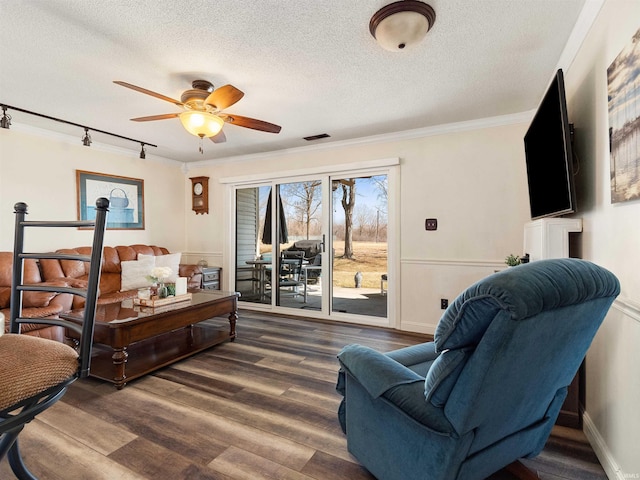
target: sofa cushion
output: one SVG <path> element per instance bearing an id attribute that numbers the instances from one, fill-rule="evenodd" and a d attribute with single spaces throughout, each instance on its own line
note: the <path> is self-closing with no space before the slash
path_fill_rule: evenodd
<path id="1" fill-rule="evenodd" d="M 123 261 L 121 263 L 122 272 L 121 277 L 121 291 L 133 290 L 144 287 L 150 286 L 151 282 L 147 278 L 151 271 L 155 266 L 155 258 L 152 256 L 139 260 Z"/>
<path id="2" fill-rule="evenodd" d="M 26 318 L 42 318 L 55 315 L 62 313 L 63 309 L 62 305 L 58 304 L 50 304 L 45 307 L 35 307 L 23 308 L 22 311 L 21 317 Z M 42 328 L 42 324 L 34 327 L 35 328 Z M 23 324 L 23 331 L 28 324 Z"/>
<path id="3" fill-rule="evenodd" d="M 0 308 L 5 308 L 9 307 L 10 303 L 10 296 L 11 288 L 9 287 L 0 287 Z"/>
<path id="4" fill-rule="evenodd" d="M 29 308 L 30 307 L 44 307 L 48 306 L 50 302 L 57 294 L 56 292 L 45 292 L 27 291 L 23 291 L 23 307 Z"/>
<path id="5" fill-rule="evenodd" d="M 139 260 L 153 258 L 155 263 L 155 267 L 169 267 L 173 273 L 165 280 L 169 283 L 175 283 L 179 274 L 181 257 L 182 253 L 175 253 L 156 256 L 152 256 L 141 253 L 137 255 Z"/>

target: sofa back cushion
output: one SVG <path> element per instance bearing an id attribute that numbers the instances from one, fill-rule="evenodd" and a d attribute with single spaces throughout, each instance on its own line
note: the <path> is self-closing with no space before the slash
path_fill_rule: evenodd
<path id="1" fill-rule="evenodd" d="M 13 252 L 0 252 L 0 286 L 9 287 L 11 286 L 12 273 L 13 267 Z M 42 277 L 36 261 L 33 259 L 25 259 L 24 264 L 23 279 L 23 283 L 28 284 L 33 284 L 42 282 Z"/>
<path id="2" fill-rule="evenodd" d="M 103 259 L 100 283 L 100 294 L 117 292 L 121 290 L 122 261 L 137 261 L 139 253 L 155 256 L 170 254 L 166 248 L 139 244 L 128 246 L 118 246 L 114 247 L 104 246 L 103 251 Z M 50 260 L 42 259 L 41 263 L 44 279 L 51 280 L 60 278 L 73 279 L 82 282 L 87 280 L 89 262 L 62 260 Z M 56 252 L 91 256 L 91 246 L 82 246 L 69 249 L 61 249 Z M 11 263 L 12 252 L 7 252 L 10 258 Z M 70 282 L 71 286 L 80 286 Z M 35 269 L 37 274 L 37 266 L 34 262 Z M 10 268 L 9 270 L 9 283 L 10 281 Z M 1 266 L 2 258 L 0 259 Z"/>

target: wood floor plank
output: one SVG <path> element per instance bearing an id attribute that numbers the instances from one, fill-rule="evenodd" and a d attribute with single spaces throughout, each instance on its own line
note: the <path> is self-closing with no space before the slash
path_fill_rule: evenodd
<path id="1" fill-rule="evenodd" d="M 42 422 L 72 437 L 76 440 L 90 447 L 103 455 L 107 455 L 133 441 L 137 436 L 125 429 L 102 420 L 88 413 L 61 402 L 56 409 L 48 409 L 36 418 Z"/>
<path id="2" fill-rule="evenodd" d="M 149 477 L 141 476 L 120 463 L 113 460 L 52 427 L 36 419 L 30 423 L 20 437 L 22 455 L 26 465 L 40 480 L 61 480 L 80 479 L 103 480 L 141 480 Z M 7 475 L 0 476 L 4 479 L 14 478 L 7 468 Z M 3 459 L 2 468 L 8 467 L 8 462 Z"/>
<path id="3" fill-rule="evenodd" d="M 325 409 L 333 413 L 337 412 L 341 399 L 342 398 L 333 391 L 329 393 L 320 392 L 294 385 L 281 395 L 284 397 L 301 402 L 309 406 L 313 406 L 314 408 Z"/>
<path id="4" fill-rule="evenodd" d="M 346 479 L 353 480 L 375 480 L 375 477 L 371 474 L 363 467 L 356 463 L 346 461 L 332 456 L 322 452 L 317 452 L 303 469 L 302 472 L 318 480 L 342 480 Z"/>
<path id="5" fill-rule="evenodd" d="M 209 464 L 210 468 L 227 475 L 235 480 L 271 480 L 275 479 L 284 480 L 310 480 L 310 477 L 303 474 L 298 471 L 288 468 L 274 461 L 259 456 L 236 447 L 231 447 Z"/>
<path id="6" fill-rule="evenodd" d="M 194 390 L 184 389 L 177 393 L 174 399 L 183 403 L 192 405 L 196 408 L 212 411 L 224 416 L 230 420 L 278 435 L 313 449 L 320 450 L 346 460 L 352 460 L 346 449 L 346 439 L 342 433 L 336 433 L 335 429 L 327 430 L 320 428 L 315 428 L 308 423 L 282 414 L 265 412 L 261 408 L 251 405 L 247 405 L 227 399 L 215 398 Z M 241 443 L 240 447 L 245 448 Z"/>
<path id="7" fill-rule="evenodd" d="M 183 456 L 158 444 L 143 438 L 138 438 L 130 444 L 110 454 L 109 458 L 137 473 L 142 477 L 157 480 L 170 480 L 192 478 L 202 480 L 220 480 L 228 478 L 210 470 L 206 465 L 200 465 L 194 462 L 191 458 Z"/>

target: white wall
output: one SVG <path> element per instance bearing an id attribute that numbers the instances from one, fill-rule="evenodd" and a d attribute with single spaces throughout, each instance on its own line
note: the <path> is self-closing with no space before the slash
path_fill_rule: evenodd
<path id="1" fill-rule="evenodd" d="M 519 123 L 401 140 L 390 140 L 329 149 L 312 149 L 266 155 L 262 158 L 212 165 L 202 165 L 189 171 L 188 176 L 205 175 L 210 177 L 210 216 L 187 217 L 188 251 L 213 251 L 208 259 L 219 262 L 224 255 L 224 234 L 219 226 L 224 225 L 227 200 L 224 186 L 219 183 L 220 178 L 267 174 L 273 172 L 345 164 L 400 157 L 400 269 L 401 273 L 400 326 L 405 330 L 433 333 L 441 313 L 440 298 L 453 299 L 471 283 L 505 266 L 504 259 L 509 253 L 522 254 L 523 236 L 522 226 L 529 218 L 523 139 L 527 124 Z M 438 217 L 438 231 L 425 232 L 424 220 L 428 217 Z"/>
<path id="2" fill-rule="evenodd" d="M 153 160 L 148 153 L 146 160 L 139 159 L 136 153 L 109 152 L 96 146 L 86 147 L 50 137 L 21 132 L 16 127 L 10 130 L 0 129 L 0 251 L 11 251 L 13 247 L 14 218 L 13 207 L 16 202 L 22 201 L 28 204 L 29 220 L 77 220 L 76 170 L 80 170 L 144 179 L 145 221 L 145 230 L 106 230 L 105 245 L 152 244 L 165 247 L 174 252 L 182 251 L 185 247 L 185 177 L 178 162 Z M 29 231 L 25 239 L 25 248 L 34 251 L 45 251 L 91 244 L 91 232 L 66 229 L 56 232 L 49 230 L 39 232 Z"/>
<path id="3" fill-rule="evenodd" d="M 577 187 L 579 214 L 583 219 L 582 256 L 608 268 L 619 277 L 622 291 L 598 333 L 587 356 L 586 403 L 585 428 L 610 478 L 640 478 L 640 458 L 637 451 L 640 440 L 640 200 L 612 205 L 610 199 L 607 95 L 607 68 L 640 27 L 640 1 L 607 0 L 572 64 L 565 71 L 569 116 L 576 129 L 576 151 L 580 159 L 581 167 Z"/>

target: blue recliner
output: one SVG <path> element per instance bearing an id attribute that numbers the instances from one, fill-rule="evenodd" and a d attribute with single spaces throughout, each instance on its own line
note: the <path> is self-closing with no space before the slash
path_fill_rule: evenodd
<path id="1" fill-rule="evenodd" d="M 379 480 L 422 480 L 483 479 L 520 458 L 536 456 L 543 449 L 567 393 L 567 389 L 578 369 L 596 332 L 619 291 L 618 279 L 608 271 L 592 263 L 576 259 L 556 259 L 538 261 L 504 270 L 471 286 L 452 303 L 438 323 L 433 341 L 383 354 L 359 345 L 348 345 L 338 356 L 341 366 L 337 389 L 344 397 L 338 415 L 347 439 L 349 451 Z"/>

